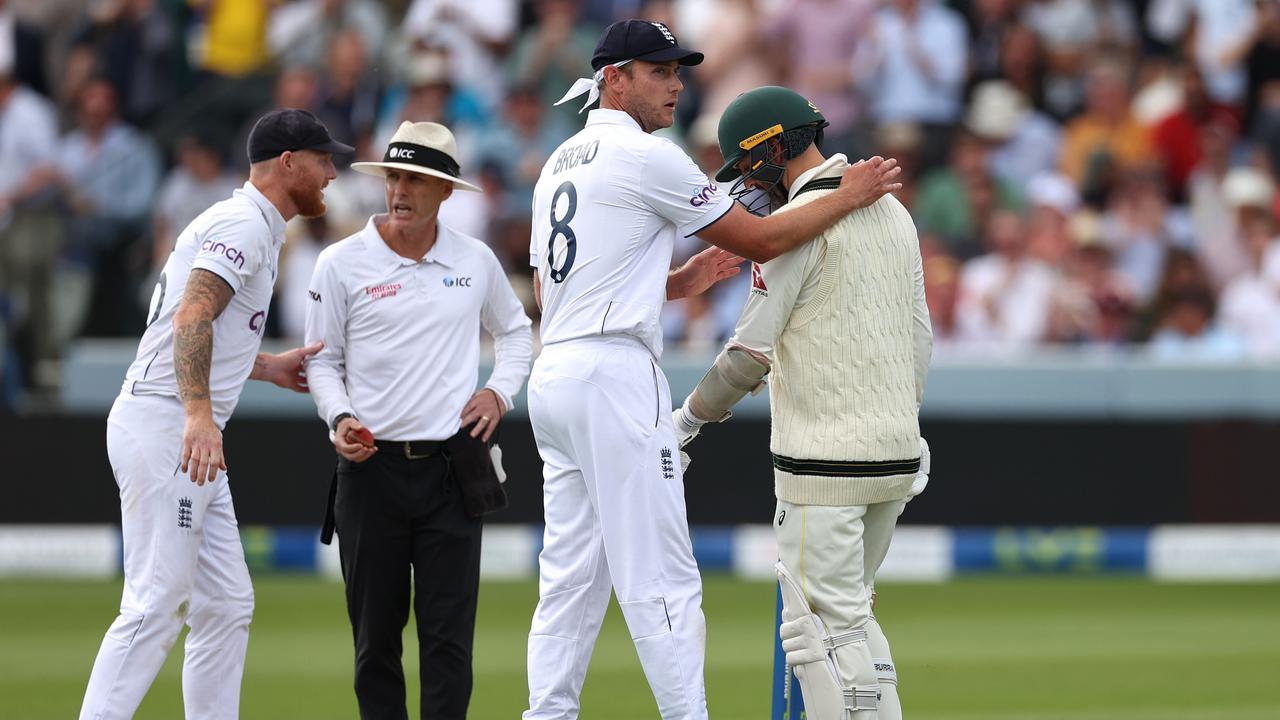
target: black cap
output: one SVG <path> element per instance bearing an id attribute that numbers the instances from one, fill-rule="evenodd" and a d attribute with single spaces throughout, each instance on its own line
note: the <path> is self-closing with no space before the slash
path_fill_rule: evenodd
<path id="1" fill-rule="evenodd" d="M 324 124 L 309 111 L 290 108 L 272 110 L 257 121 L 249 134 L 248 143 L 248 154 L 251 164 L 276 157 L 287 151 L 312 150 L 331 153 L 354 153 L 354 148 L 333 140 Z"/>
<path id="2" fill-rule="evenodd" d="M 636 19 L 629 19 L 614 23 L 605 29 L 599 40 L 592 59 L 592 68 L 595 72 L 608 65 L 627 60 L 641 60 L 651 62 L 679 61 L 680 65 L 690 66 L 700 64 L 704 58 L 704 54 L 679 47 L 674 34 L 662 23 Z"/>

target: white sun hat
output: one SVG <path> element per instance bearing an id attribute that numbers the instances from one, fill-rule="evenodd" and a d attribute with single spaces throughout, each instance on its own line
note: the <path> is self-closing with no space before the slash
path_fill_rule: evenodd
<path id="1" fill-rule="evenodd" d="M 1266 210 L 1271 208 L 1275 198 L 1276 188 L 1274 183 L 1266 172 L 1258 168 L 1249 166 L 1240 166 L 1228 171 L 1222 183 L 1222 194 L 1225 201 L 1231 208 L 1254 207 Z"/>
<path id="2" fill-rule="evenodd" d="M 482 192 L 481 188 L 460 179 L 455 138 L 448 128 L 438 123 L 428 122 L 415 123 L 406 121 L 402 123 L 393 136 L 381 162 L 356 162 L 351 165 L 352 169 L 365 174 L 383 176 L 390 169 L 432 176 L 452 182 L 457 189 Z"/>
<path id="3" fill-rule="evenodd" d="M 1025 97 L 1007 82 L 994 80 L 981 83 L 975 88 L 965 123 L 969 130 L 980 137 L 1004 142 L 1014 135 L 1028 114 L 1029 108 Z"/>

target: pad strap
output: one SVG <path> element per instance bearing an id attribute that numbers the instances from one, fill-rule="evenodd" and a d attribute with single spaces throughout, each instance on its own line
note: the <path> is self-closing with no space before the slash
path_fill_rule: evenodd
<path id="1" fill-rule="evenodd" d="M 860 641 L 866 641 L 868 636 L 866 631 L 862 629 L 855 629 L 845 632 L 836 634 L 826 635 L 823 640 L 823 645 L 826 650 L 831 651 L 838 647 Z"/>
<path id="2" fill-rule="evenodd" d="M 880 691 L 878 686 L 870 687 L 851 687 L 843 689 L 845 708 L 851 711 L 873 711 L 879 709 Z"/>

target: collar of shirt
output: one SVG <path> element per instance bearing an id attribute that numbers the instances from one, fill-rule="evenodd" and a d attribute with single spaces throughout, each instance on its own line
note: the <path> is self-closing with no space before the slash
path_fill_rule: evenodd
<path id="1" fill-rule="evenodd" d="M 845 155 L 841 153 L 836 153 L 819 165 L 804 172 L 793 181 L 788 192 L 788 202 L 792 201 L 803 187 L 814 179 L 827 176 L 839 176 L 849 163 Z"/>
<path id="2" fill-rule="evenodd" d="M 246 181 L 242 187 L 234 192 L 233 195 L 242 195 L 251 201 L 261 212 L 266 221 L 273 239 L 277 245 L 284 243 L 286 238 L 285 229 L 285 221 L 282 215 L 272 202 L 265 197 L 250 181 Z"/>
<path id="3" fill-rule="evenodd" d="M 610 125 L 626 126 L 643 131 L 635 119 L 625 112 L 619 110 L 598 108 L 590 111 L 586 122 L 586 126 L 603 124 Z"/>
<path id="4" fill-rule="evenodd" d="M 393 268 L 412 265 L 422 262 L 429 263 L 434 262 L 446 267 L 456 267 L 459 260 L 457 243 L 451 230 L 437 219 L 436 241 L 420 261 L 404 257 L 393 251 L 382 237 L 374 220 L 385 215 L 372 215 L 361 233 L 366 248 L 381 263 Z"/>

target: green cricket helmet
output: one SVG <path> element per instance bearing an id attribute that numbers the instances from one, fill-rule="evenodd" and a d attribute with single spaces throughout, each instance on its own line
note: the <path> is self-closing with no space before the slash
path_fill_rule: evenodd
<path id="1" fill-rule="evenodd" d="M 740 200 L 752 190 L 745 185 L 747 180 L 755 180 L 773 190 L 783 178 L 785 162 L 801 153 L 813 142 L 821 146 L 822 131 L 828 124 L 821 112 L 813 103 L 792 90 L 777 86 L 764 86 L 739 95 L 726 109 L 720 119 L 718 129 L 719 146 L 725 163 L 714 177 L 721 183 L 738 179 L 729 193 Z M 750 162 L 745 177 L 736 166 L 746 157 Z"/>

